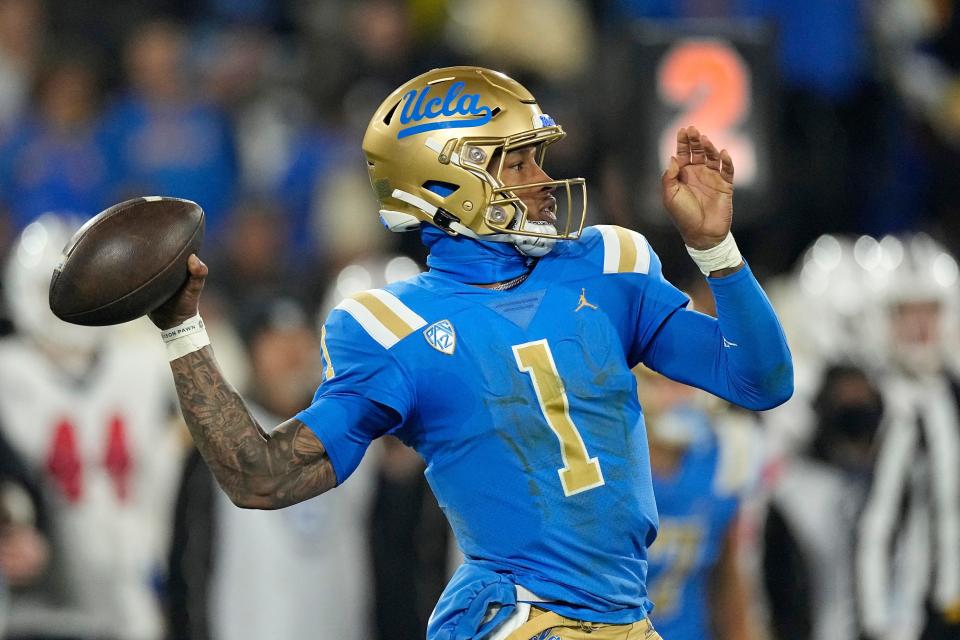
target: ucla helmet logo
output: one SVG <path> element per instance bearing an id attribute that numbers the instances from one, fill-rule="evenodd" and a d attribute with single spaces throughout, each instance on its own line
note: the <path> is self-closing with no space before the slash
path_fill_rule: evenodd
<path id="1" fill-rule="evenodd" d="M 400 129 L 397 134 L 397 139 L 428 131 L 449 128 L 460 128 L 482 126 L 491 120 L 493 111 L 491 107 L 480 104 L 481 96 L 477 93 L 462 93 L 466 84 L 461 81 L 450 85 L 444 97 L 435 96 L 427 99 L 431 86 L 426 86 L 419 91 L 411 90 L 405 94 L 400 117 L 401 124 L 406 125 L 427 120 L 422 124 L 414 124 Z M 452 119 L 454 116 L 465 116 L 460 118 Z"/>

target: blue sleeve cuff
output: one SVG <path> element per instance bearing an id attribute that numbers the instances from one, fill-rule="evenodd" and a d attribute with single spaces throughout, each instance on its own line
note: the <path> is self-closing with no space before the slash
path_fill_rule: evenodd
<path id="1" fill-rule="evenodd" d="M 755 279 L 749 264 L 744 258 L 743 263 L 743 268 L 729 275 L 720 277 L 707 277 L 707 282 L 711 288 L 733 286 L 741 282 L 746 279 Z"/>
<path id="2" fill-rule="evenodd" d="M 401 420 L 399 415 L 392 409 L 360 396 L 339 394 L 318 397 L 310 407 L 298 413 L 295 417 L 311 429 L 323 445 L 334 469 L 338 485 L 343 483 L 358 466 L 371 441 L 398 425 Z"/>

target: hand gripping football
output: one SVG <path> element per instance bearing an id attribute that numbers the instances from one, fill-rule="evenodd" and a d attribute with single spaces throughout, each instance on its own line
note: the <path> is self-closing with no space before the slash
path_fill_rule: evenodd
<path id="1" fill-rule="evenodd" d="M 113 325 L 133 320 L 154 310 L 178 291 L 188 277 L 187 260 L 191 253 L 197 253 L 203 240 L 205 216 L 202 209 L 192 201 L 169 197 L 149 196 L 126 201 L 104 210 L 82 226 L 64 248 L 62 260 L 53 273 L 49 290 L 49 306 L 57 317 L 71 323 L 90 326 Z"/>

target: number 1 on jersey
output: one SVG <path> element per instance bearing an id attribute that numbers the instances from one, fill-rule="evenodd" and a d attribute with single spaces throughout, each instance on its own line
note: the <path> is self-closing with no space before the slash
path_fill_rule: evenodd
<path id="1" fill-rule="evenodd" d="M 558 438 L 561 448 L 561 455 L 564 465 L 558 472 L 566 497 L 603 485 L 604 481 L 597 457 L 590 458 L 582 438 L 570 415 L 568 399 L 547 341 L 543 339 L 518 345 L 512 347 L 519 370 L 530 375 L 541 410 L 548 424 Z"/>

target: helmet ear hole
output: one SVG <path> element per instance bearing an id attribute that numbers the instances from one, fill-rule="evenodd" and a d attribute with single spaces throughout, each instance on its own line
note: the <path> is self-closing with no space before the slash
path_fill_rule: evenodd
<path id="1" fill-rule="evenodd" d="M 447 182 L 434 180 L 428 180 L 422 184 L 422 188 L 444 198 L 448 197 L 459 189 L 459 185 Z"/>
<path id="2" fill-rule="evenodd" d="M 394 104 L 392 108 L 386 113 L 383 119 L 383 123 L 388 126 L 390 125 L 393 116 L 396 110 L 400 104 L 400 100 Z"/>

